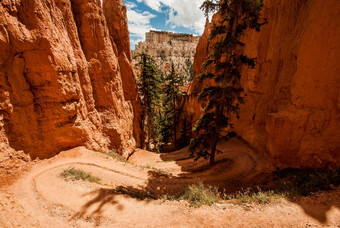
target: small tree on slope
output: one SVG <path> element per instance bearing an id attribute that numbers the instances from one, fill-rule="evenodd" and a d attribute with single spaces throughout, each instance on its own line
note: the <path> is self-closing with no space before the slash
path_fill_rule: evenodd
<path id="1" fill-rule="evenodd" d="M 193 130 L 198 136 L 191 141 L 191 152 L 196 155 L 196 160 L 201 157 L 210 158 L 210 165 L 215 164 L 215 156 L 217 143 L 221 139 L 229 139 L 235 135 L 231 121 L 233 115 L 238 118 L 239 107 L 244 101 L 243 89 L 240 84 L 241 75 L 239 70 L 242 66 L 255 67 L 255 58 L 250 58 L 242 54 L 241 49 L 245 44 L 241 42 L 241 35 L 248 29 L 254 29 L 257 31 L 266 21 L 260 18 L 260 12 L 263 6 L 262 0 L 205 0 L 201 7 L 207 17 L 209 13 L 218 11 L 221 20 L 217 24 L 213 24 L 209 39 L 214 43 L 211 47 L 211 51 L 208 56 L 206 61 L 203 65 L 205 72 L 198 77 L 201 84 L 207 79 L 214 79 L 215 85 L 204 88 L 199 95 L 198 100 L 206 104 L 203 110 L 203 114 L 196 124 Z"/>

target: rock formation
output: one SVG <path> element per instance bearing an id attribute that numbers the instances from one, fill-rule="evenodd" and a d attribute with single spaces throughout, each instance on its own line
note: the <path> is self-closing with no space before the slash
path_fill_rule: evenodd
<path id="1" fill-rule="evenodd" d="M 245 46 L 244 53 L 252 57 L 257 57 L 257 66 L 255 70 L 243 69 L 243 76 L 242 83 L 247 95 L 245 104 L 241 106 L 240 120 L 235 120 L 235 129 L 240 136 L 260 152 L 269 152 L 276 166 L 280 168 L 290 167 L 305 168 L 327 168 L 340 167 L 340 68 L 338 62 L 340 58 L 340 5 L 337 0 L 324 1 L 320 0 L 311 0 L 283 1 L 265 0 L 263 15 L 268 19 L 269 23 L 261 28 L 261 32 L 248 32 L 244 38 Z M 199 118 L 201 108 L 195 97 L 200 90 L 198 82 L 194 79 L 184 106 L 184 116 L 193 123 Z M 194 66 L 195 76 L 202 71 L 200 67 L 207 53 L 207 28 L 198 45 Z"/>
<path id="2" fill-rule="evenodd" d="M 124 10 L 117 11 L 125 8 L 123 1 L 104 1 L 104 13 L 99 0 L 3 0 L 0 4 L 0 150 L 22 150 L 34 157 L 50 157 L 62 150 L 82 145 L 98 150 L 116 149 L 122 154 L 127 155 L 133 151 L 136 145 L 133 133 L 137 138 L 139 133 L 136 121 L 138 121 L 138 103 L 135 79 L 133 75 L 129 48 L 126 44 L 127 36 L 126 16 Z M 112 16 L 115 20 L 109 20 Z"/>
<path id="3" fill-rule="evenodd" d="M 151 31 L 146 34 L 146 42 L 140 42 L 135 46 L 135 50 L 133 52 L 134 57 L 138 53 L 144 52 L 148 54 L 154 58 L 158 67 L 164 72 L 168 73 L 170 70 L 171 62 L 173 62 L 181 74 L 184 74 L 186 78 L 190 78 L 190 73 L 193 62 L 197 44 L 199 40 L 199 36 L 194 36 L 191 34 L 180 34 L 162 31 Z"/>
<path id="4" fill-rule="evenodd" d="M 111 37 L 114 39 L 113 43 L 117 45 L 118 59 L 122 77 L 122 82 L 125 100 L 130 101 L 132 105 L 133 109 L 134 116 L 133 125 L 133 131 L 134 137 L 137 143 L 137 147 L 141 145 L 141 127 L 140 127 L 142 108 L 141 103 L 138 95 L 136 77 L 134 71 L 134 65 L 132 62 L 129 35 L 127 16 L 127 10 L 123 0 L 103 0 L 103 7 L 104 13 L 108 26 Z"/>

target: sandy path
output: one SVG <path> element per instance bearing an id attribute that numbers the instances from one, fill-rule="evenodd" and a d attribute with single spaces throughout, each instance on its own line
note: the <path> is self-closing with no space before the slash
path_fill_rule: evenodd
<path id="1" fill-rule="evenodd" d="M 117 194 L 111 190 L 118 186 L 124 186 L 131 189 L 148 190 L 155 194 L 172 193 L 177 191 L 186 184 L 201 181 L 211 184 L 227 187 L 231 191 L 240 187 L 256 182 L 260 176 L 272 170 L 265 157 L 257 154 L 236 139 L 229 142 L 219 145 L 219 149 L 226 152 L 217 156 L 217 160 L 221 161 L 213 169 L 201 170 L 206 166 L 206 162 L 195 162 L 191 159 L 186 159 L 189 155 L 186 149 L 181 150 L 170 154 L 162 155 L 139 150 L 132 156 L 129 163 L 119 162 L 103 154 L 90 151 L 82 147 L 63 152 L 51 159 L 36 162 L 31 169 L 13 184 L 2 188 L 0 192 L 0 227 L 92 227 L 96 226 L 105 227 L 323 227 L 340 227 L 340 189 L 296 202 L 284 201 L 270 205 L 252 205 L 238 206 L 227 203 L 197 208 L 190 208 L 186 202 L 174 202 L 159 200 L 138 200 L 125 195 Z M 66 181 L 58 176 L 61 172 L 70 167 L 74 167 L 89 172 L 102 179 L 101 184 L 90 183 L 82 181 Z M 158 169 L 166 171 L 168 175 L 159 174 Z"/>

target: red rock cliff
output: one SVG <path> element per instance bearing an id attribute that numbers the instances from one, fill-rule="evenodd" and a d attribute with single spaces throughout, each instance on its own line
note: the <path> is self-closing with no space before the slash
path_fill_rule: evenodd
<path id="1" fill-rule="evenodd" d="M 134 64 L 132 61 L 129 34 L 127 16 L 127 10 L 123 0 L 103 0 L 103 7 L 104 13 L 108 26 L 110 35 L 114 42 L 113 42 L 117 47 L 117 54 L 121 72 L 122 78 L 122 82 L 124 94 L 125 99 L 131 102 L 133 109 L 134 116 L 133 123 L 133 134 L 138 146 L 141 146 L 141 128 L 140 126 L 142 109 L 141 102 L 138 95 L 136 77 L 134 71 Z"/>
<path id="2" fill-rule="evenodd" d="M 132 73 L 130 48 L 120 49 L 128 37 L 123 37 L 109 29 L 104 13 L 99 0 L 2 0 L 0 4 L 0 144 L 0 150 L 12 148 L 16 150 L 23 150 L 33 157 L 50 157 L 62 150 L 82 145 L 98 150 L 116 149 L 125 156 L 135 149 L 136 144 L 133 134 L 138 135 L 138 129 L 133 124 L 140 113 L 134 113 L 138 108 L 137 91 Z M 118 17 L 122 17 L 114 23 L 124 23 L 126 16 L 118 13 Z M 114 5 L 115 9 L 123 6 Z"/>
<path id="3" fill-rule="evenodd" d="M 238 134 L 257 150 L 270 153 L 276 166 L 282 168 L 288 167 L 311 168 L 340 167 L 340 68 L 339 64 L 340 54 L 340 3 L 336 0 L 312 0 L 282 1 L 266 0 L 263 13 L 270 23 L 262 27 L 261 32 L 248 32 L 244 38 L 246 45 L 244 52 L 249 56 L 258 58 L 257 68 L 253 70 L 244 69 L 242 82 L 247 95 L 245 104 L 241 107 L 240 120 L 235 122 L 235 128 Z M 196 80 L 192 84 L 186 107 L 185 114 L 194 122 L 199 118 L 201 106 L 196 103 L 195 96 L 200 88 Z M 203 35 L 197 49 L 197 53 L 203 53 L 195 58 L 195 72 L 201 72 L 200 67 L 207 52 L 206 36 Z"/>

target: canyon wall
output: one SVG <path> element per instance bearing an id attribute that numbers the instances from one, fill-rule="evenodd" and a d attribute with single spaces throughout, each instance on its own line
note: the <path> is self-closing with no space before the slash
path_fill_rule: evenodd
<path id="1" fill-rule="evenodd" d="M 171 67 L 171 63 L 173 62 L 177 70 L 188 79 L 192 73 L 192 66 L 196 49 L 199 39 L 200 38 L 191 34 L 181 34 L 169 32 L 161 31 L 151 31 L 146 33 L 146 42 L 140 42 L 135 46 L 135 50 L 133 51 L 133 55 L 144 52 L 148 54 L 153 57 L 157 65 L 162 72 L 169 73 Z"/>
<path id="2" fill-rule="evenodd" d="M 1 0 L 0 6 L 0 151 L 23 150 L 32 157 L 44 158 L 53 156 L 62 150 L 84 145 L 91 149 L 98 150 L 116 149 L 125 156 L 133 151 L 136 145 L 133 135 L 138 138 L 139 131 L 137 123 L 140 113 L 135 111 L 140 109 L 137 95 L 136 84 L 131 63 L 131 53 L 126 43 L 128 31 L 126 13 L 121 9 L 125 9 L 123 1 L 115 0 L 110 1 L 104 0 L 104 11 L 99 0 Z"/>
<path id="3" fill-rule="evenodd" d="M 107 23 L 110 34 L 113 39 L 113 45 L 116 45 L 117 49 L 117 54 L 122 77 L 122 81 L 124 96 L 126 100 L 131 102 L 133 110 L 134 115 L 133 124 L 133 131 L 134 139 L 136 140 L 137 146 L 141 146 L 141 134 L 142 130 L 140 126 L 142 109 L 141 102 L 138 95 L 137 85 L 136 78 L 134 70 L 134 63 L 132 62 L 132 58 L 130 44 L 128 24 L 127 17 L 127 10 L 123 0 L 103 0 L 103 7 L 104 13 Z"/>
<path id="4" fill-rule="evenodd" d="M 247 95 L 245 103 L 241 108 L 239 120 L 234 120 L 235 131 L 254 148 L 260 152 L 266 152 L 270 154 L 275 165 L 279 168 L 293 167 L 300 168 L 329 168 L 340 167 L 340 68 L 339 64 L 340 54 L 340 3 L 336 0 L 311 0 L 283 1 L 265 0 L 264 8 L 262 13 L 269 23 L 261 28 L 260 32 L 249 31 L 243 39 L 245 43 L 244 53 L 251 57 L 257 57 L 257 65 L 256 70 L 242 69 L 242 84 Z M 185 117 L 193 123 L 198 119 L 201 113 L 201 107 L 197 102 L 196 97 L 202 87 L 195 78 L 190 88 L 189 95 L 185 101 L 183 118 Z M 201 66 L 208 52 L 208 43 L 207 38 L 209 26 L 206 26 L 206 31 L 199 42 L 195 58 L 194 69 L 196 75 L 202 71 Z"/>

